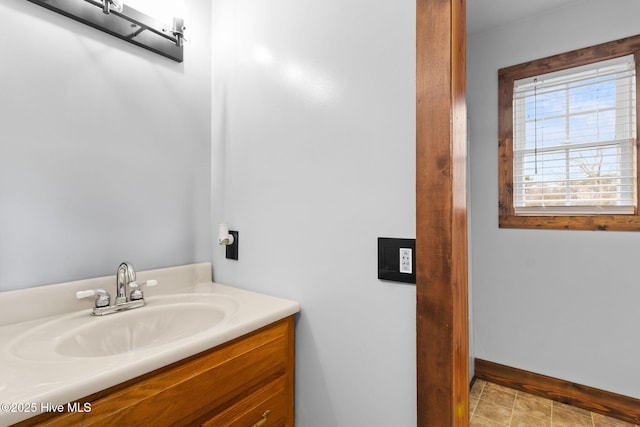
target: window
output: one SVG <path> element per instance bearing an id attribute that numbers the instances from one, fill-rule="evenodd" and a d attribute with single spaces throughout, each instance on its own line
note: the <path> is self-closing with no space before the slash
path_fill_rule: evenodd
<path id="1" fill-rule="evenodd" d="M 514 81 L 514 136 L 513 140 L 514 174 L 514 209 L 516 215 L 555 215 L 615 213 L 620 214 L 633 214 L 636 204 L 636 178 L 634 142 L 635 138 L 635 65 L 632 55 L 611 60 L 603 61 L 554 73 Z"/>
<path id="2" fill-rule="evenodd" d="M 636 72 L 640 35 L 614 42 L 562 54 L 499 70 L 499 206 L 501 227 L 532 228 L 640 230 L 637 202 L 638 177 L 637 172 L 638 156 L 636 148 L 637 121 L 636 100 Z"/>

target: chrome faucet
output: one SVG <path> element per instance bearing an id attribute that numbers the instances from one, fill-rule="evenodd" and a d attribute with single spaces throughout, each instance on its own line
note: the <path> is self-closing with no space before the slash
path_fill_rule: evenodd
<path id="1" fill-rule="evenodd" d="M 116 275 L 116 297 L 113 305 L 110 305 L 110 296 L 107 291 L 101 288 L 94 290 L 78 291 L 75 296 L 79 299 L 91 296 L 96 296 L 94 307 L 92 313 L 95 317 L 118 312 L 141 307 L 146 305 L 141 288 L 145 285 L 148 286 L 155 286 L 158 282 L 155 280 L 149 280 L 143 283 L 138 284 L 136 281 L 136 274 L 133 265 L 127 262 L 124 262 L 119 265 Z"/>
<path id="2" fill-rule="evenodd" d="M 136 275 L 134 267 L 128 262 L 124 262 L 119 265 L 116 276 L 117 283 L 116 286 L 116 297 L 115 301 L 116 305 L 125 303 L 130 301 L 130 293 L 129 289 L 131 283 L 135 283 L 136 279 Z"/>

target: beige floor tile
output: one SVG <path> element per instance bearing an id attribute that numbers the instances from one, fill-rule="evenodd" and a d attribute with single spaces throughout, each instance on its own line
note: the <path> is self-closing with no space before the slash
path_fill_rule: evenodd
<path id="1" fill-rule="evenodd" d="M 470 396 L 469 399 L 469 413 L 471 417 L 472 415 L 475 410 L 480 399 L 479 398 Z"/>
<path id="2" fill-rule="evenodd" d="M 485 385 L 484 390 L 486 391 L 491 390 L 495 390 L 515 395 L 517 391 L 514 389 L 497 384 L 489 382 L 485 382 Z"/>
<path id="3" fill-rule="evenodd" d="M 473 386 L 472 388 L 476 387 L 480 388 L 484 387 L 484 386 L 487 382 L 487 381 L 480 379 L 476 379 L 473 384 Z"/>
<path id="4" fill-rule="evenodd" d="M 469 393 L 470 397 L 480 397 L 480 396 L 485 385 L 485 382 L 482 380 L 476 380 L 471 388 Z"/>
<path id="5" fill-rule="evenodd" d="M 548 399 L 519 391 L 517 394 L 515 403 L 514 410 L 520 412 L 539 418 L 550 419 L 552 410 L 552 401 Z"/>
<path id="6" fill-rule="evenodd" d="M 634 427 L 634 424 L 619 420 L 596 413 L 592 413 L 594 423 L 594 427 Z"/>
<path id="7" fill-rule="evenodd" d="M 487 401 L 507 407 L 511 410 L 513 408 L 516 397 L 516 393 L 510 393 L 504 390 L 486 387 L 483 391 L 481 396 L 480 401 Z"/>
<path id="8" fill-rule="evenodd" d="M 508 426 L 508 424 L 501 424 L 496 422 L 492 420 L 486 419 L 485 418 L 474 415 L 471 419 L 469 425 L 471 427 L 501 427 Z"/>
<path id="9" fill-rule="evenodd" d="M 502 425 L 509 425 L 512 411 L 512 408 L 486 400 L 481 398 L 474 412 L 473 417 L 481 417 L 498 423 Z"/>
<path id="10" fill-rule="evenodd" d="M 469 395 L 469 415 L 471 419 L 479 401 L 483 389 L 485 385 L 485 381 L 483 380 L 476 379 L 473 384 L 470 390 Z"/>
<path id="11" fill-rule="evenodd" d="M 480 380 L 476 380 L 470 391 L 470 427 L 497 427 L 501 426 L 520 427 L 640 427 L 639 426 L 559 402 L 554 401 L 496 384 Z"/>
<path id="12" fill-rule="evenodd" d="M 587 410 L 556 401 L 554 401 L 553 404 L 553 410 L 560 410 L 586 416 L 590 416 L 591 412 Z"/>
<path id="13" fill-rule="evenodd" d="M 514 411 L 512 415 L 510 426 L 513 427 L 551 427 L 551 419 L 550 415 L 545 418 L 540 418 L 529 415 L 531 414 L 522 413 Z"/>
<path id="14" fill-rule="evenodd" d="M 559 409 L 558 410 L 554 404 L 552 416 L 552 427 L 593 427 L 593 422 L 590 413 L 586 415 L 576 412 L 570 410 L 568 411 L 563 408 Z"/>

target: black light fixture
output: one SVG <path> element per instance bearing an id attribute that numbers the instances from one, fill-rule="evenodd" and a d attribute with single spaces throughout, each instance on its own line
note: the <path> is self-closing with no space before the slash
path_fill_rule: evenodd
<path id="1" fill-rule="evenodd" d="M 183 62 L 184 31 L 185 27 L 183 17 L 174 17 L 172 27 L 168 29 L 166 24 L 129 6 L 122 0 L 28 0 L 34 3 L 134 44 L 178 62 Z"/>

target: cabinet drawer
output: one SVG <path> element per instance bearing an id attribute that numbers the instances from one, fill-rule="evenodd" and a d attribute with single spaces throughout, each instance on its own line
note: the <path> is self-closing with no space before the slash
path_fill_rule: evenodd
<path id="1" fill-rule="evenodd" d="M 287 376 L 283 375 L 244 399 L 231 406 L 221 413 L 207 421 L 202 423 L 202 427 L 247 427 L 251 426 L 268 427 L 281 427 L 289 425 L 289 402 L 287 390 Z"/>

